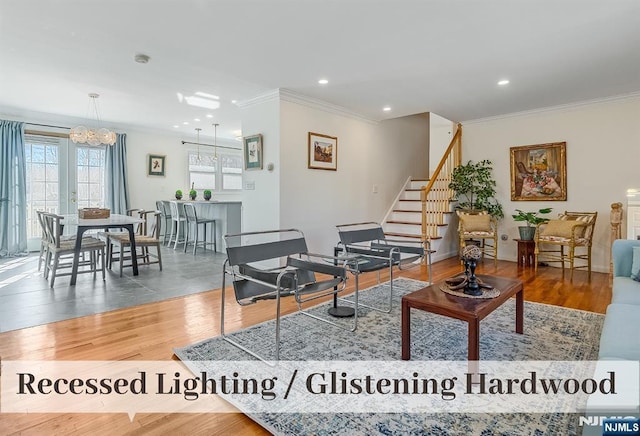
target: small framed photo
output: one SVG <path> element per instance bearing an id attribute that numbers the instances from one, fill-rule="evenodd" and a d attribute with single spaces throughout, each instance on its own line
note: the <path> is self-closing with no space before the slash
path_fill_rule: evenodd
<path id="1" fill-rule="evenodd" d="M 156 155 L 148 155 L 148 176 L 165 176 L 165 160 L 166 156 Z"/>
<path id="2" fill-rule="evenodd" d="M 261 133 L 256 135 L 248 136 L 243 138 L 244 146 L 244 154 L 245 170 L 263 169 L 263 160 L 262 137 Z"/>
<path id="3" fill-rule="evenodd" d="M 308 132 L 308 169 L 319 169 L 337 171 L 337 146 L 338 138 L 318 133 Z"/>

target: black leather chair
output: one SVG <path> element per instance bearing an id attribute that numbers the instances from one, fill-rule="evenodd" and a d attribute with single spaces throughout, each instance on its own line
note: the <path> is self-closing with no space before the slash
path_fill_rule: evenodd
<path id="1" fill-rule="evenodd" d="M 221 335 L 223 339 L 261 360 L 265 361 L 269 360 L 229 337 L 225 333 L 225 313 L 226 279 L 230 275 L 236 301 L 241 305 L 255 304 L 263 300 L 276 300 L 275 329 L 275 361 L 280 359 L 280 338 L 281 298 L 294 296 L 300 313 L 334 326 L 355 331 L 357 327 L 357 314 L 348 327 L 303 310 L 303 304 L 327 296 L 334 295 L 345 289 L 347 280 L 347 269 L 343 266 L 333 265 L 339 261 L 335 257 L 309 253 L 304 236 L 301 231 L 294 229 L 260 231 L 230 235 L 225 235 L 226 249 L 228 257 L 223 266 L 223 277 L 221 297 Z M 322 274 L 319 279 L 315 274 Z"/>
<path id="2" fill-rule="evenodd" d="M 390 290 L 388 300 L 388 307 L 384 308 L 374 307 L 361 303 L 360 305 L 389 314 L 392 308 L 393 288 L 393 273 L 394 265 L 403 270 L 409 265 L 418 265 L 426 258 L 429 272 L 429 277 L 431 281 L 431 256 L 433 252 L 430 248 L 430 240 L 424 240 L 413 241 L 407 240 L 395 240 L 387 239 L 380 224 L 372 222 L 337 225 L 340 241 L 337 248 L 343 252 L 357 257 L 359 261 L 350 263 L 352 269 L 357 274 L 389 269 Z M 381 278 L 378 274 L 378 283 Z"/>

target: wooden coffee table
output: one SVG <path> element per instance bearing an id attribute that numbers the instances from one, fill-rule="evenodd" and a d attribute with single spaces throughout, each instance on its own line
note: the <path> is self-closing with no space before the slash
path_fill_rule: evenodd
<path id="1" fill-rule="evenodd" d="M 422 310 L 468 322 L 468 361 L 478 361 L 480 356 L 479 341 L 480 321 L 486 317 L 515 294 L 516 303 L 515 332 L 523 334 L 523 284 L 521 280 L 487 276 L 479 276 L 484 282 L 500 290 L 500 294 L 497 298 L 485 299 L 478 299 L 455 296 L 441 291 L 439 283 L 408 294 L 402 297 L 402 360 L 410 360 L 410 312 L 412 308 Z"/>

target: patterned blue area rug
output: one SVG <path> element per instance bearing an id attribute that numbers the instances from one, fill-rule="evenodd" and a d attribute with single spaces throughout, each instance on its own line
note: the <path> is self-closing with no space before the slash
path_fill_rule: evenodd
<path id="1" fill-rule="evenodd" d="M 577 414 L 463 414 L 459 413 L 443 414 L 379 414 L 343 414 L 315 413 L 301 414 L 255 413 L 250 417 L 273 433 L 290 435 L 311 434 L 322 435 L 339 434 L 362 435 L 382 434 L 449 435 L 576 435 L 581 433 Z M 570 361 L 597 360 L 599 341 L 604 315 L 535 303 L 525 302 L 523 336 L 514 332 L 515 300 L 511 299 L 481 322 L 480 355 L 482 360 L 563 360 Z M 386 314 L 364 308 L 360 310 L 358 330 L 354 333 L 335 328 L 296 313 L 284 317 L 281 324 L 281 360 L 401 360 L 401 311 L 400 300 L 403 295 L 424 287 L 427 283 L 401 278 L 394 281 L 394 298 L 392 314 Z M 413 311 L 411 322 L 411 344 L 412 360 L 467 360 L 467 323 L 421 311 Z M 183 361 L 232 360 L 253 360 L 250 356 L 217 336 L 173 351 Z M 274 321 L 269 321 L 232 334 L 235 340 L 270 356 L 274 347 Z M 361 292 L 361 299 L 381 303 L 388 292 L 388 284 L 382 284 Z M 325 315 L 327 308 L 325 304 L 313 309 Z"/>

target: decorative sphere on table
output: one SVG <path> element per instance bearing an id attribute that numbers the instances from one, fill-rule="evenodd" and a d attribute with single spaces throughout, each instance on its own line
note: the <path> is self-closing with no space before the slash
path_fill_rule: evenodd
<path id="1" fill-rule="evenodd" d="M 472 260 L 470 259 L 476 260 L 480 259 L 482 255 L 482 251 L 481 250 L 478 246 L 474 245 L 469 245 L 464 247 L 462 251 L 462 258 L 466 260 Z"/>

